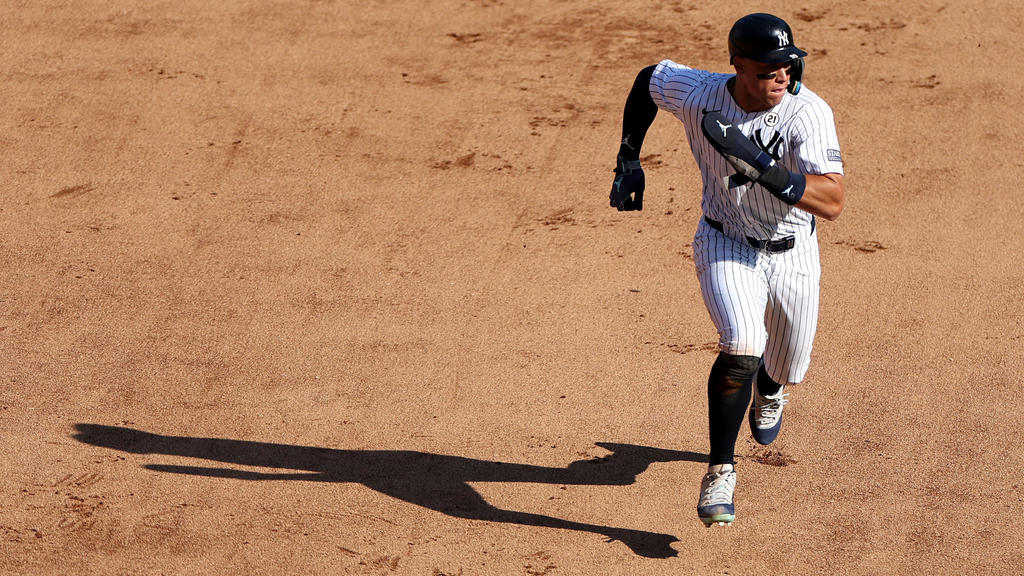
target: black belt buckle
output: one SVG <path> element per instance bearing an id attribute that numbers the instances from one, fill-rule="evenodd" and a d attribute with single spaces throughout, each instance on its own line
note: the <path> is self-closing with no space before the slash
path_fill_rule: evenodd
<path id="1" fill-rule="evenodd" d="M 747 236 L 748 243 L 753 247 L 768 253 L 775 253 L 784 252 L 792 249 L 795 244 L 795 239 L 792 235 L 781 239 L 768 241 L 754 239 Z"/>

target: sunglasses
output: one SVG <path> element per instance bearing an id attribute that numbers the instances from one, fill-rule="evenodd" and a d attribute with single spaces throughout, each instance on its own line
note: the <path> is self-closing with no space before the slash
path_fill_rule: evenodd
<path id="1" fill-rule="evenodd" d="M 785 63 L 774 71 L 755 74 L 756 78 L 763 80 L 768 80 L 776 78 L 778 70 L 785 70 L 788 76 L 792 68 L 792 63 Z"/>

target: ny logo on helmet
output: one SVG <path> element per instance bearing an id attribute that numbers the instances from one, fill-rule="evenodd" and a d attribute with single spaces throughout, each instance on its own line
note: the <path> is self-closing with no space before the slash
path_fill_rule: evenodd
<path id="1" fill-rule="evenodd" d="M 778 39 L 780 48 L 789 45 L 788 33 L 780 30 L 777 34 Z"/>

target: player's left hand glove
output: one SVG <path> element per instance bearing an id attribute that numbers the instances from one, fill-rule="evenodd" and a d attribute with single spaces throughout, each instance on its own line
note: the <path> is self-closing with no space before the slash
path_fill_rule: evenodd
<path id="1" fill-rule="evenodd" d="M 740 174 L 761 185 L 777 198 L 790 205 L 794 205 L 802 198 L 806 185 L 806 176 L 797 172 L 790 172 L 776 163 L 774 159 L 751 141 L 722 114 L 713 110 L 704 113 L 701 125 L 702 131 L 709 142 Z"/>
<path id="2" fill-rule="evenodd" d="M 610 206 L 615 207 L 620 211 L 630 211 L 634 210 L 641 211 L 643 207 L 643 194 L 645 187 L 645 177 L 639 160 L 628 160 L 619 154 L 617 161 L 615 171 L 616 176 L 614 180 L 610 194 Z"/>

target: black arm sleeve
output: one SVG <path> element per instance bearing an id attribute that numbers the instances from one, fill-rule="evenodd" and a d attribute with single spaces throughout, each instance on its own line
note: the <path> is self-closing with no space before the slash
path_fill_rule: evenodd
<path id="1" fill-rule="evenodd" d="M 628 160 L 638 160 L 643 141 L 649 128 L 653 122 L 658 110 L 657 106 L 650 95 L 649 86 L 652 75 L 656 66 L 652 65 L 641 70 L 637 76 L 625 104 L 623 116 L 622 139 L 618 154 Z"/>

